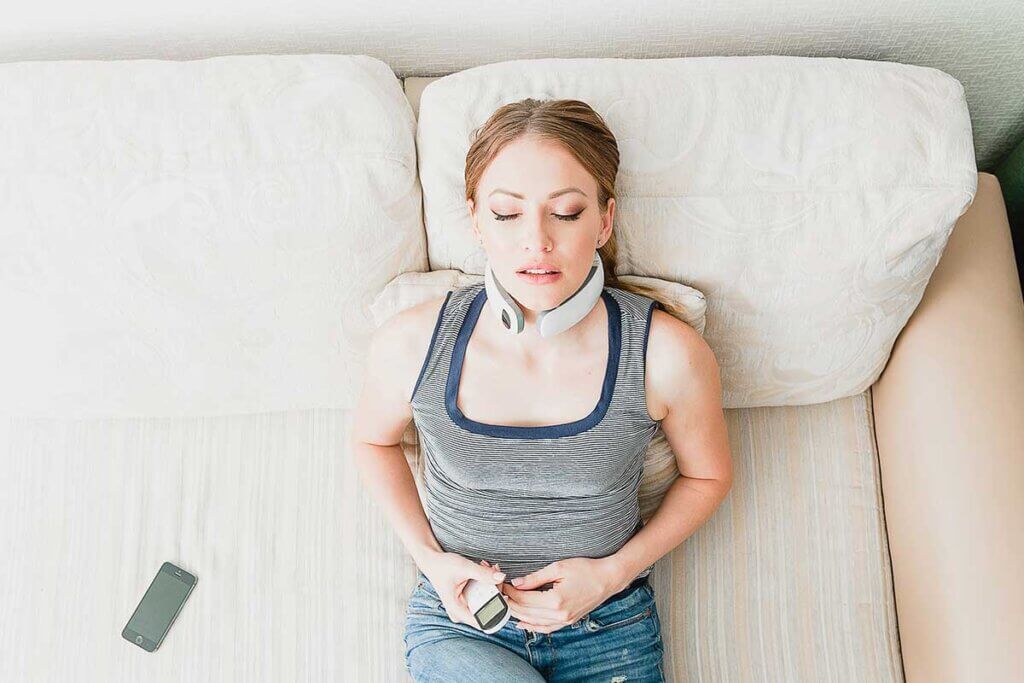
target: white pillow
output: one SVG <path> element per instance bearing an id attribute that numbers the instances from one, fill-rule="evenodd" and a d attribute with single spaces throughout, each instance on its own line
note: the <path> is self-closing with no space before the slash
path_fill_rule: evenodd
<path id="1" fill-rule="evenodd" d="M 583 99 L 602 115 L 618 139 L 621 157 L 615 227 L 622 250 L 620 271 L 690 283 L 708 298 L 706 337 L 721 367 L 724 408 L 818 403 L 862 392 L 880 376 L 897 335 L 917 305 L 955 223 L 974 198 L 977 178 L 970 120 L 961 83 L 934 68 L 853 59 L 776 56 L 640 59 L 588 58 L 520 60 L 482 65 L 434 80 L 421 93 L 417 135 L 430 267 L 482 274 L 485 254 L 473 237 L 465 204 L 463 173 L 470 133 L 501 105 L 527 97 Z"/>
<path id="2" fill-rule="evenodd" d="M 367 312 L 369 301 L 397 274 L 425 266 L 412 110 L 396 77 L 386 63 L 364 55 L 237 55 L 198 60 L 52 61 L 0 64 L 0 320 L 0 412 L 31 416 L 175 416 L 241 413 L 352 405 L 362 370 L 362 350 L 374 326 Z"/>

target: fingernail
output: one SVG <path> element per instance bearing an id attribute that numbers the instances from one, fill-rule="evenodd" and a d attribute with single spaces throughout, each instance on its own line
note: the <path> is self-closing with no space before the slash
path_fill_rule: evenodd
<path id="1" fill-rule="evenodd" d="M 502 573 L 494 573 L 493 576 L 494 580 L 498 580 L 499 581 L 503 579 L 504 574 Z"/>
<path id="2" fill-rule="evenodd" d="M 513 586 L 517 586 L 521 585 L 522 581 L 522 578 L 516 578 L 512 580 Z"/>

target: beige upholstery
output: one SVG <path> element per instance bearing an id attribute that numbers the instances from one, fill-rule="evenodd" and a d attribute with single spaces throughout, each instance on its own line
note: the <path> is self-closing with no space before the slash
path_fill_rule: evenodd
<path id="1" fill-rule="evenodd" d="M 910 681 L 1023 681 L 1024 677 L 1024 490 L 1024 313 L 1006 212 L 998 182 L 994 175 L 980 172 L 976 199 L 955 229 L 918 308 L 898 339 L 885 371 L 874 387 L 876 425 L 905 670 Z"/>

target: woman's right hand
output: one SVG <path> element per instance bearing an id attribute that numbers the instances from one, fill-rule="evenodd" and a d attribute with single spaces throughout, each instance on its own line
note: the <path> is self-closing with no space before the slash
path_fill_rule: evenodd
<path id="1" fill-rule="evenodd" d="M 483 559 L 479 565 L 456 553 L 440 551 L 421 563 L 420 569 L 429 580 L 440 597 L 451 621 L 478 627 L 462 591 L 470 579 L 499 585 L 505 578 L 504 573 L 499 571 L 497 565 L 492 569 Z"/>

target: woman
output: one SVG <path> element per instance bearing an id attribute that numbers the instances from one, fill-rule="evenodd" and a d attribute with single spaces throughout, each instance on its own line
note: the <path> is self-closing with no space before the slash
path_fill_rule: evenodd
<path id="1" fill-rule="evenodd" d="M 598 113 L 579 100 L 525 100 L 500 107 L 474 135 L 465 170 L 467 208 L 493 278 L 522 311 L 522 329 L 505 317 L 482 283 L 460 288 L 395 315 L 375 332 L 354 428 L 353 450 L 363 477 L 421 571 L 409 600 L 404 637 L 408 669 L 416 681 L 662 681 L 663 677 L 661 627 L 648 576 L 655 561 L 688 537 L 712 514 L 731 486 L 732 472 L 715 357 L 700 335 L 664 309 L 651 293 L 618 282 L 615 276 L 614 195 L 619 156 L 616 140 Z M 660 424 L 670 443 L 681 473 L 646 526 L 640 518 L 637 496 L 646 446 Z M 477 627 L 462 591 L 470 578 L 495 583 L 506 597 L 512 617 L 499 631 L 488 635 Z M 543 314 L 578 294 L 591 271 L 596 249 L 605 278 L 567 328 L 542 336 L 537 324 Z M 425 460 L 426 515 L 399 443 L 404 429 L 414 416 Z M 554 271 L 551 275 L 529 275 L 526 269 Z"/>

